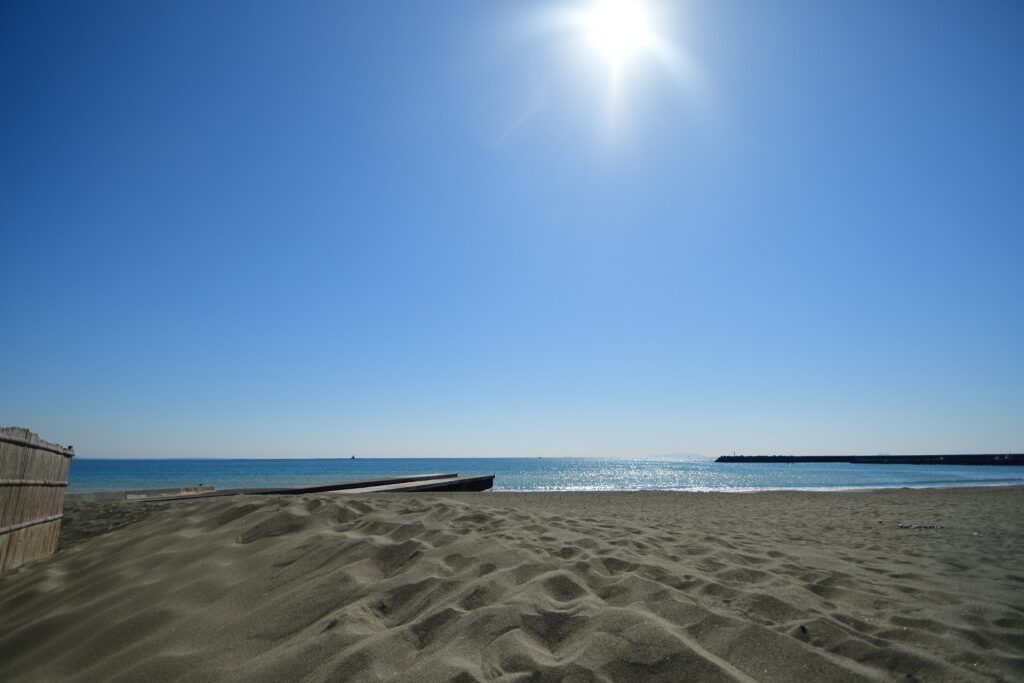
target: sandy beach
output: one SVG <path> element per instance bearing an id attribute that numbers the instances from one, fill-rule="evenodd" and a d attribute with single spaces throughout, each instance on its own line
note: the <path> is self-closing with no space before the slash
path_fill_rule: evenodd
<path id="1" fill-rule="evenodd" d="M 1024 488 L 871 491 L 867 492 L 462 494 L 356 496 L 242 497 L 158 503 L 70 503 L 58 554 L 0 579 L 0 681 L 124 680 L 566 681 L 793 680 L 1024 680 Z"/>

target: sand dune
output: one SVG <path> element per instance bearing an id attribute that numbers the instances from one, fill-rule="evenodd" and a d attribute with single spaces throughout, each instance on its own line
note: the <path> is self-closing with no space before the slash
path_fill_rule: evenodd
<path id="1" fill-rule="evenodd" d="M 241 497 L 152 504 L 81 504 L 69 506 L 62 551 L 0 580 L 0 680 L 287 680 L 406 681 L 953 680 L 1024 679 L 1024 488 L 841 493 L 681 494 L 451 494 L 350 497 L 326 494 L 297 497 Z"/>

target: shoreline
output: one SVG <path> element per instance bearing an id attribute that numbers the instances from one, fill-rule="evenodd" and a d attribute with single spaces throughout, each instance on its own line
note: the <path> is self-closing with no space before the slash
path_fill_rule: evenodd
<path id="1" fill-rule="evenodd" d="M 648 493 L 694 493 L 747 494 L 785 492 L 824 493 L 842 493 L 905 490 L 952 490 L 1006 488 L 1024 488 L 1024 484 L 1018 482 L 1002 483 L 972 483 L 963 484 L 925 485 L 903 485 L 856 487 L 808 487 L 729 489 L 669 488 L 661 489 L 571 489 L 549 490 L 521 490 L 495 489 L 487 493 L 502 494 L 554 494 L 597 493 L 620 494 L 633 493 L 637 494 Z"/>
<path id="2" fill-rule="evenodd" d="M 919 485 L 898 484 L 887 486 L 841 487 L 734 488 L 730 489 L 695 488 L 629 489 L 578 488 L 573 489 L 529 490 L 519 490 L 495 488 L 485 492 L 492 494 L 554 494 L 599 493 L 617 494 L 622 493 L 710 493 L 747 494 L 779 492 L 836 493 L 906 490 L 954 490 L 1004 488 L 1024 488 L 1024 484 L 1017 482 L 980 483 L 972 482 L 963 484 Z M 68 497 L 77 497 L 103 493 L 122 493 L 126 491 L 156 491 L 162 489 L 155 488 L 151 489 L 92 489 L 86 490 L 72 489 L 67 492 Z M 324 486 L 324 482 L 309 482 L 295 485 L 296 488 Z"/>

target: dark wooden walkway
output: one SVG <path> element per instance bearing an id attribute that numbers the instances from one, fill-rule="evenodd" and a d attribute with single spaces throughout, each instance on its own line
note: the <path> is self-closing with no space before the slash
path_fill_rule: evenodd
<path id="1" fill-rule="evenodd" d="M 317 493 L 357 494 L 464 491 L 484 491 L 493 488 L 494 475 L 486 475 L 459 477 L 456 473 L 431 473 L 424 474 L 292 487 L 248 488 L 213 490 L 209 487 L 191 489 L 160 489 L 68 494 L 70 500 L 90 501 L 95 500 L 124 500 L 138 502 L 156 502 L 242 495 L 292 495 Z"/>

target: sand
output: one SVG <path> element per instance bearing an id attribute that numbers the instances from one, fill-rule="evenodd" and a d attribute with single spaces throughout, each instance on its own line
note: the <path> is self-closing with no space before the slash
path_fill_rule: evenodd
<path id="1" fill-rule="evenodd" d="M 1024 488 L 818 493 L 699 494 L 661 493 L 311 495 L 294 497 L 240 497 L 160 503 L 70 504 L 60 552 L 0 580 L 0 681 L 130 680 L 559 681 L 1024 680 Z"/>

